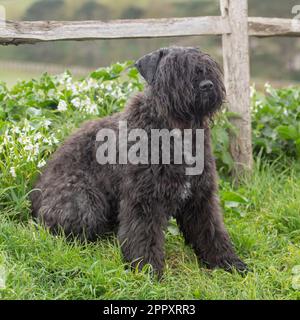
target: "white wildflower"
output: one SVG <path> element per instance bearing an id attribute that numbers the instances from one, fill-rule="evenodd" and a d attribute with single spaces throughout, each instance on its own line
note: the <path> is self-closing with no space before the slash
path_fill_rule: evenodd
<path id="1" fill-rule="evenodd" d="M 59 83 L 63 85 L 64 84 L 66 83 L 64 82 L 70 83 L 72 80 L 71 76 L 66 72 L 64 72 L 64 73 L 58 76 L 57 78 Z"/>
<path id="2" fill-rule="evenodd" d="M 30 124 L 28 120 L 25 120 L 24 123 L 24 125 L 22 129 L 23 133 L 27 133 L 33 130 L 34 129 Z"/>
<path id="3" fill-rule="evenodd" d="M 37 165 L 38 168 L 42 168 L 44 165 L 45 167 L 46 161 L 43 159 L 39 161 Z"/>
<path id="4" fill-rule="evenodd" d="M 44 123 L 44 127 L 48 128 L 52 123 L 50 120 L 45 120 Z"/>
<path id="5" fill-rule="evenodd" d="M 116 99 L 118 98 L 118 91 L 116 90 L 114 90 L 110 92 L 110 95 Z"/>
<path id="6" fill-rule="evenodd" d="M 50 99 L 55 98 L 56 98 L 56 93 L 54 89 L 50 89 L 48 92 L 48 96 Z"/>
<path id="7" fill-rule="evenodd" d="M 77 95 L 78 94 L 78 90 L 75 85 L 76 84 L 72 84 L 70 88 L 70 90 L 71 90 L 73 95 Z"/>
<path id="8" fill-rule="evenodd" d="M 266 90 L 270 89 L 271 87 L 270 83 L 268 82 L 266 82 L 264 86 Z"/>
<path id="9" fill-rule="evenodd" d="M 34 137 L 34 141 L 40 140 L 42 138 L 42 134 L 39 132 L 35 134 Z"/>
<path id="10" fill-rule="evenodd" d="M 33 153 L 36 157 L 39 153 L 39 144 L 35 144 L 33 147 Z"/>
<path id="11" fill-rule="evenodd" d="M 13 167 L 10 168 L 10 173 L 13 178 L 16 178 L 16 175 L 15 168 Z"/>
<path id="12" fill-rule="evenodd" d="M 27 144 L 26 146 L 25 144 L 24 150 L 29 151 L 30 151 L 34 150 L 34 146 L 31 144 Z"/>
<path id="13" fill-rule="evenodd" d="M 79 98 L 78 97 L 73 99 L 72 98 L 71 102 L 75 108 L 80 108 L 81 106 L 81 102 Z"/>
<path id="14" fill-rule="evenodd" d="M 90 78 L 87 80 L 86 89 L 89 90 L 93 88 L 96 89 L 98 88 L 98 84 L 94 79 Z"/>
<path id="15" fill-rule="evenodd" d="M 88 97 L 84 100 L 83 104 L 86 106 L 87 106 L 91 105 L 91 101 L 89 97 Z"/>
<path id="16" fill-rule="evenodd" d="M 20 134 L 20 132 L 21 132 L 19 127 L 17 126 L 16 126 L 12 128 L 12 132 L 16 134 Z"/>
<path id="17" fill-rule="evenodd" d="M 67 109 L 67 104 L 64 100 L 60 100 L 58 105 L 57 108 L 59 111 L 66 111 Z"/>
<path id="18" fill-rule="evenodd" d="M 54 136 L 52 136 L 52 141 L 54 144 L 58 144 L 59 142 L 59 140 Z"/>
<path id="19" fill-rule="evenodd" d="M 86 112 L 92 114 L 96 114 L 98 111 L 98 106 L 94 103 L 91 104 L 85 108 Z"/>

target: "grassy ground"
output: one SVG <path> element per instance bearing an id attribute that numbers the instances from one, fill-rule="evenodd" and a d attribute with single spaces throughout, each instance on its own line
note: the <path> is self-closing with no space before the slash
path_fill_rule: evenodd
<path id="1" fill-rule="evenodd" d="M 244 216 L 225 210 L 225 220 L 239 255 L 248 263 L 252 271 L 245 276 L 227 273 L 221 270 L 210 271 L 200 266 L 194 254 L 184 243 L 174 226 L 167 231 L 166 252 L 166 270 L 162 282 L 153 281 L 147 272 L 138 274 L 125 271 L 116 239 L 105 240 L 94 244 L 81 245 L 77 243 L 68 244 L 63 237 L 54 237 L 35 225 L 30 219 L 21 222 L 11 217 L 19 214 L 18 206 L 4 209 L 0 215 L 0 264 L 4 266 L 7 276 L 5 289 L 0 290 L 0 299 L 300 299 L 300 291 L 299 274 L 293 274 L 300 264 L 300 217 L 299 213 L 300 195 L 300 174 L 295 163 L 285 170 L 278 165 L 257 164 L 253 177 L 244 183 L 237 191 L 250 201 L 243 208 Z M 223 190 L 232 190 L 229 184 L 223 184 Z"/>

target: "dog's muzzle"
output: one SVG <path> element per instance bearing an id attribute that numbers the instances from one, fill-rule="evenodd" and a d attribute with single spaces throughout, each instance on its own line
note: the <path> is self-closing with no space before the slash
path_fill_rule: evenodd
<path id="1" fill-rule="evenodd" d="M 206 91 L 210 91 L 212 90 L 214 86 L 212 81 L 208 80 L 203 80 L 202 82 L 201 80 L 199 87 L 200 85 L 200 90 L 203 91 L 208 92 Z"/>

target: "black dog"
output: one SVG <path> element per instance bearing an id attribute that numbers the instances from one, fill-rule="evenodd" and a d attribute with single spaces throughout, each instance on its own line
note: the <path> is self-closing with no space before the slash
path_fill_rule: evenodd
<path id="1" fill-rule="evenodd" d="M 164 263 L 164 230 L 170 217 L 174 216 L 187 242 L 192 246 L 200 260 L 211 268 L 220 267 L 229 270 L 233 268 L 244 271 L 247 267 L 235 254 L 227 232 L 224 226 L 217 194 L 216 169 L 211 149 L 209 121 L 215 112 L 220 108 L 225 97 L 225 91 L 219 66 L 211 57 L 194 48 L 172 47 L 156 51 L 141 58 L 135 65 L 148 84 L 144 92 L 136 95 L 122 112 L 106 118 L 88 122 L 67 140 L 55 153 L 40 177 L 31 195 L 33 214 L 53 232 L 58 232 L 61 228 L 65 234 L 91 240 L 110 232 L 117 231 L 125 260 L 140 268 L 146 263 L 150 263 L 158 274 L 162 274 Z M 142 128 L 148 132 L 152 129 L 192 129 L 193 135 L 196 129 L 204 129 L 204 169 L 201 175 L 185 175 L 186 164 L 164 163 L 153 164 L 99 164 L 96 159 L 97 148 L 102 144 L 96 141 L 97 131 L 107 127 L 117 133 L 119 121 L 127 121 L 128 130 L 135 128 Z"/>

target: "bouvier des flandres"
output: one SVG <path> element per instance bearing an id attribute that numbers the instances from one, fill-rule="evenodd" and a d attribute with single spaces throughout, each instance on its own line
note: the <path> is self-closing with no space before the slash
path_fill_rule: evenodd
<path id="1" fill-rule="evenodd" d="M 116 230 L 124 258 L 131 266 L 140 268 L 147 263 L 151 264 L 155 272 L 161 275 L 164 267 L 164 231 L 171 216 L 175 217 L 186 242 L 192 246 L 200 260 L 211 268 L 219 267 L 229 270 L 235 268 L 240 271 L 246 270 L 246 266 L 236 255 L 227 232 L 224 226 L 218 199 L 215 162 L 211 149 L 209 122 L 215 112 L 220 108 L 225 97 L 225 91 L 219 66 L 211 57 L 195 48 L 187 47 L 173 47 L 161 49 L 146 55 L 137 61 L 135 65 L 147 83 L 146 89 L 132 98 L 124 111 L 105 118 L 85 123 L 79 130 L 69 137 L 55 153 L 40 176 L 31 195 L 33 215 L 54 233 L 63 230 L 66 235 L 91 240 Z M 200 175 L 185 175 L 186 163 L 176 164 L 172 160 L 168 165 L 161 162 L 154 164 L 99 164 L 96 158 L 97 149 L 101 143 L 96 140 L 97 131 L 104 128 L 111 129 L 118 133 L 120 121 L 127 121 L 128 130 L 140 127 L 148 132 L 152 129 L 191 129 L 193 135 L 196 129 L 204 129 L 204 169 Z"/>

